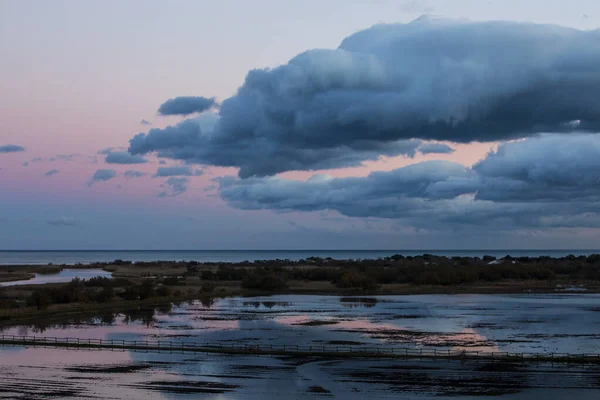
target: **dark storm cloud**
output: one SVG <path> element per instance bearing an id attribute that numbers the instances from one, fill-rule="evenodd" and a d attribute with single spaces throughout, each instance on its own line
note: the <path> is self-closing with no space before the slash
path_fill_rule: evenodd
<path id="1" fill-rule="evenodd" d="M 600 226 L 600 136 L 591 134 L 573 134 L 569 135 L 546 135 L 500 145 L 497 151 L 491 153 L 471 168 L 450 161 L 426 161 L 387 172 L 373 172 L 366 177 L 350 178 L 333 178 L 317 175 L 306 181 L 287 180 L 278 177 L 239 179 L 228 177 L 217 179 L 220 196 L 234 207 L 242 209 L 268 209 L 282 211 L 310 211 L 333 210 L 350 217 L 370 217 L 402 219 L 416 226 L 435 226 L 463 224 L 529 226 Z"/>
<path id="2" fill-rule="evenodd" d="M 161 177 L 182 176 L 199 176 L 203 174 L 203 170 L 194 170 L 188 166 L 173 166 L 171 167 L 158 167 L 157 171 L 153 177 Z"/>
<path id="3" fill-rule="evenodd" d="M 6 144 L 8 145 L 0 145 L 0 153 L 5 153 L 24 152 L 26 149 L 24 147 L 16 145 L 10 144 Z"/>
<path id="4" fill-rule="evenodd" d="M 166 186 L 168 186 L 168 190 L 163 191 L 158 194 L 157 197 L 175 197 L 185 192 L 188 188 L 189 179 L 185 177 L 175 178 L 177 177 L 170 177 L 165 183 Z"/>
<path id="5" fill-rule="evenodd" d="M 181 97 L 177 97 L 166 101 L 158 108 L 158 114 L 163 116 L 174 115 L 182 115 L 184 116 L 196 113 L 201 113 L 217 106 L 216 100 L 213 98 L 198 97 L 190 96 L 185 96 Z"/>
<path id="6" fill-rule="evenodd" d="M 470 22 L 422 18 L 407 24 L 378 25 L 349 36 L 336 50 L 309 50 L 276 68 L 251 70 L 236 94 L 222 102 L 218 116 L 209 113 L 163 129 L 154 129 L 136 136 L 130 141 L 129 151 L 133 154 L 156 152 L 161 156 L 200 164 L 239 167 L 239 177 L 266 176 L 289 170 L 313 170 L 360 165 L 362 161 L 387 156 L 415 154 L 410 139 L 447 141 L 459 143 L 500 141 L 525 137 L 544 132 L 600 131 L 600 73 L 600 31 L 582 31 L 558 26 L 511 22 Z"/>
<path id="7" fill-rule="evenodd" d="M 116 171 L 111 169 L 98 169 L 93 175 L 88 182 L 88 186 L 92 186 L 95 182 L 107 181 L 112 179 L 116 177 L 117 175 Z"/>
<path id="8" fill-rule="evenodd" d="M 59 173 L 59 171 L 55 169 L 52 169 L 45 173 L 46 178 L 47 177 L 50 177 L 54 175 Z"/>
<path id="9" fill-rule="evenodd" d="M 419 152 L 423 154 L 446 154 L 453 153 L 455 150 L 451 147 L 445 144 L 441 143 L 423 143 L 418 149 Z"/>

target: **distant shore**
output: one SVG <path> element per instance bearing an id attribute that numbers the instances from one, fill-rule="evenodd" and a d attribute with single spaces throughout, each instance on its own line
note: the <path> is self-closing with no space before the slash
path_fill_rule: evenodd
<path id="1" fill-rule="evenodd" d="M 112 277 L 93 278 L 88 281 L 76 279 L 70 282 L 0 287 L 0 319 L 3 314 L 6 322 L 33 316 L 37 317 L 106 309 L 116 310 L 129 308 L 140 302 L 151 304 L 211 297 L 242 296 L 273 294 L 316 294 L 348 296 L 441 294 L 594 293 L 600 293 L 600 255 L 555 257 L 541 257 L 447 257 L 425 254 L 417 256 L 394 255 L 390 257 L 367 260 L 339 260 L 315 257 L 299 260 L 268 260 L 231 263 L 222 262 L 210 263 L 163 261 L 133 263 L 120 260 L 104 263 L 69 266 L 58 265 L 0 266 L 0 283 L 28 279 L 38 274 L 57 274 L 66 269 L 95 269 L 110 272 Z"/>
<path id="2" fill-rule="evenodd" d="M 236 262 L 266 260 L 285 259 L 296 261 L 312 257 L 331 258 L 338 260 L 349 259 L 375 259 L 389 257 L 399 253 L 405 256 L 419 256 L 425 254 L 449 257 L 482 257 L 486 255 L 499 258 L 509 255 L 513 257 L 530 257 L 549 256 L 554 258 L 563 257 L 572 254 L 576 256 L 600 253 L 600 249 L 596 250 L 590 249 L 472 249 L 455 250 L 439 249 L 396 250 L 392 249 L 360 250 L 312 250 L 307 250 L 119 250 L 55 250 L 51 251 L 41 250 L 30 251 L 14 250 L 0 250 L 0 265 L 46 265 L 50 263 L 61 265 L 67 265 L 107 263 L 117 259 L 134 262 L 153 262 L 157 260 L 211 262 Z"/>

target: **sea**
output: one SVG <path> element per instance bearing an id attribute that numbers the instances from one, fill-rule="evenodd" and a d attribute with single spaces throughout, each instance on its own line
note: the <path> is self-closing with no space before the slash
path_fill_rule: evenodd
<path id="1" fill-rule="evenodd" d="M 313 257 L 340 259 L 374 259 L 387 257 L 398 254 L 405 256 L 416 256 L 426 254 L 450 257 L 456 256 L 481 257 L 485 255 L 494 256 L 499 258 L 508 255 L 515 257 L 536 257 L 540 256 L 563 257 L 572 254 L 577 256 L 600 253 L 600 250 L 565 249 L 561 250 L 512 250 L 508 249 L 500 250 L 432 250 L 427 250 L 85 250 L 55 250 L 51 251 L 43 250 L 0 250 L 0 265 L 22 265 L 51 264 L 64 265 L 87 264 L 98 262 L 110 262 L 116 260 L 136 262 L 167 261 L 227 262 L 234 262 L 281 259 L 298 260 Z"/>

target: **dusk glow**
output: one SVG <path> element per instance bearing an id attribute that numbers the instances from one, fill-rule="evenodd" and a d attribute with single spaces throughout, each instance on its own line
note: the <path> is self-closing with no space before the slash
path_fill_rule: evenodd
<path id="1" fill-rule="evenodd" d="M 537 0 L 317 1 L 178 1 L 171 8 L 159 1 L 0 1 L 0 249 L 415 249 L 596 248 L 599 231 L 600 121 L 600 29 L 600 5 L 594 0 Z"/>

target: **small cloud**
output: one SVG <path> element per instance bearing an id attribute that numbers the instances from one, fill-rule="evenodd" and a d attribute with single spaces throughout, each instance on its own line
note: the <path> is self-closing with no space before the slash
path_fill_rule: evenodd
<path id="1" fill-rule="evenodd" d="M 48 177 L 52 176 L 58 173 L 59 173 L 59 171 L 55 169 L 53 169 L 45 173 L 45 176 Z"/>
<path id="2" fill-rule="evenodd" d="M 171 167 L 158 167 L 157 171 L 153 177 L 161 177 L 182 176 L 199 176 L 203 175 L 203 171 L 199 169 L 193 170 L 187 166 L 175 166 Z"/>
<path id="3" fill-rule="evenodd" d="M 0 148 L 0 153 L 5 153 L 24 152 L 25 150 L 25 148 L 21 146 L 10 144 L 6 144 L 8 145 L 1 145 Z"/>
<path id="4" fill-rule="evenodd" d="M 158 114 L 163 116 L 180 115 L 184 116 L 196 113 L 201 113 L 217 106 L 216 98 L 209 98 L 198 96 L 183 96 L 167 100 L 158 108 Z"/>
<path id="5" fill-rule="evenodd" d="M 451 147 L 445 144 L 441 143 L 429 142 L 431 143 L 425 143 L 419 146 L 418 151 L 423 154 L 446 154 L 453 153 L 455 150 Z"/>
<path id="6" fill-rule="evenodd" d="M 141 164 L 149 162 L 141 156 L 137 155 L 133 155 L 121 148 L 110 147 L 101 150 L 96 153 L 100 155 L 105 155 L 105 162 L 109 164 Z"/>
<path id="7" fill-rule="evenodd" d="M 68 162 L 74 161 L 77 158 L 81 156 L 82 155 L 75 153 L 71 153 L 73 154 L 59 154 L 50 159 L 50 161 L 55 161 L 60 160 Z"/>
<path id="8" fill-rule="evenodd" d="M 166 161 L 164 160 L 160 160 L 159 163 L 161 165 L 166 165 Z"/>
<path id="9" fill-rule="evenodd" d="M 400 5 L 400 9 L 406 13 L 419 14 L 430 14 L 434 12 L 435 8 L 424 0 L 410 0 L 406 1 Z"/>
<path id="10" fill-rule="evenodd" d="M 48 224 L 52 226 L 75 226 L 77 225 L 77 221 L 72 217 L 63 217 L 65 216 L 55 219 L 51 219 L 47 221 Z"/>
<path id="11" fill-rule="evenodd" d="M 35 158 L 31 159 L 31 162 L 39 162 L 43 161 L 43 158 L 41 157 L 33 157 Z"/>
<path id="12" fill-rule="evenodd" d="M 126 170 L 123 175 L 127 178 L 129 179 L 132 178 L 139 178 L 147 175 L 148 174 L 140 171 L 130 170 Z"/>
<path id="13" fill-rule="evenodd" d="M 107 155 L 116 150 L 118 150 L 112 147 L 109 147 L 98 151 L 97 154 L 102 155 Z"/>
<path id="14" fill-rule="evenodd" d="M 29 162 L 24 162 L 22 165 L 25 167 L 29 166 Z"/>
<path id="15" fill-rule="evenodd" d="M 582 17 L 582 19 L 586 20 L 590 18 L 589 17 L 587 14 L 583 14 Z"/>
<path id="16" fill-rule="evenodd" d="M 116 177 L 116 171 L 111 169 L 98 169 L 90 179 L 88 182 L 88 186 L 90 187 L 96 182 L 107 181 L 112 179 Z"/>
<path id="17" fill-rule="evenodd" d="M 144 119 L 142 119 L 140 123 L 143 125 L 152 125 L 152 123 Z"/>
<path id="18" fill-rule="evenodd" d="M 137 155 L 132 155 L 124 150 L 119 152 L 111 152 L 107 154 L 104 161 L 109 164 L 142 164 L 148 162 L 144 157 Z"/>
<path id="19" fill-rule="evenodd" d="M 168 187 L 168 190 L 162 191 L 156 196 L 160 198 L 169 197 L 175 197 L 183 193 L 188 189 L 187 184 L 189 183 L 189 179 L 185 177 L 178 178 L 174 177 L 170 177 L 165 183 Z"/>

